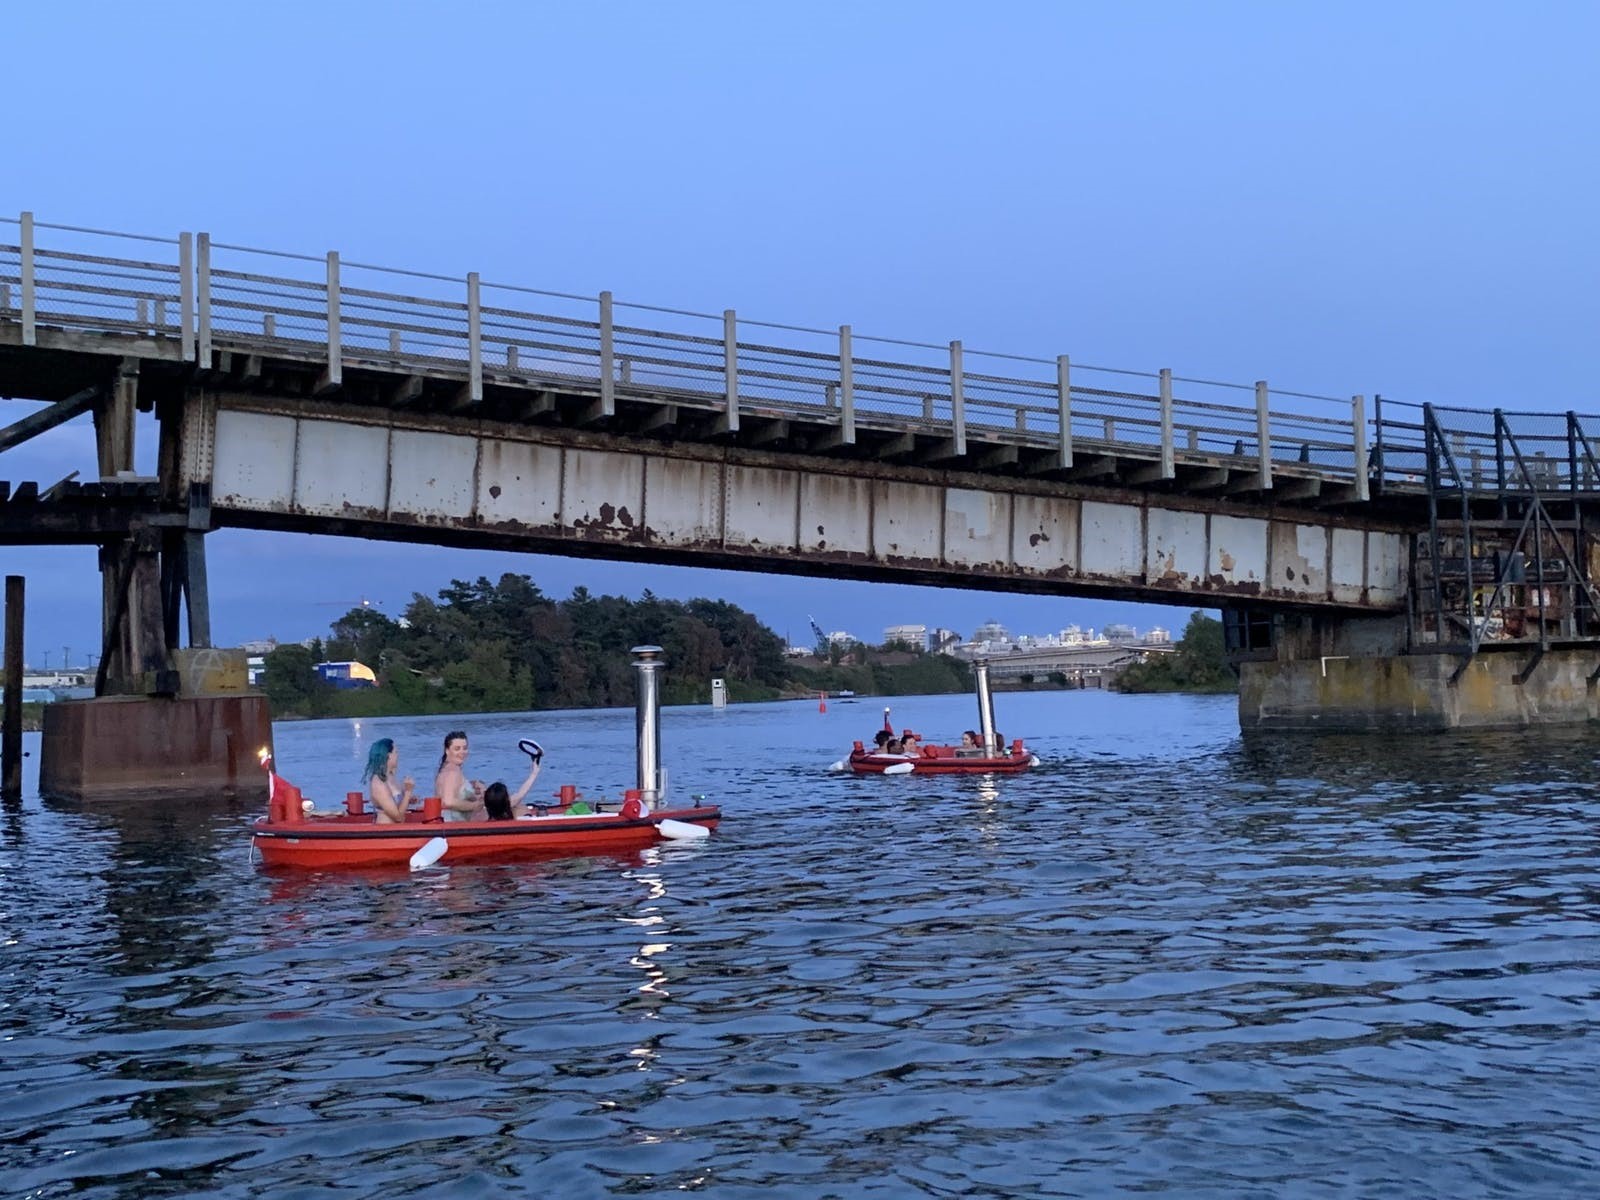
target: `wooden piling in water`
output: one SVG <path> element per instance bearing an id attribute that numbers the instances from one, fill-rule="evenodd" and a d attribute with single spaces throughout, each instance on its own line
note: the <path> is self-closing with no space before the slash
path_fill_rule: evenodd
<path id="1" fill-rule="evenodd" d="M 3 708 L 0 712 L 0 798 L 9 801 L 20 800 L 22 784 L 22 713 L 24 578 L 20 576 L 7 576 L 5 580 L 4 623 Z"/>

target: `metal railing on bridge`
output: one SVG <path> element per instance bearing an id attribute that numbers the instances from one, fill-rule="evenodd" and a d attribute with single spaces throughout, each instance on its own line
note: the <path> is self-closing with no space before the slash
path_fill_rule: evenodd
<path id="1" fill-rule="evenodd" d="M 326 363 L 326 381 L 337 387 L 347 366 L 460 380 L 468 403 L 483 400 L 485 385 L 560 386 L 595 393 L 602 417 L 615 413 L 618 397 L 660 400 L 725 414 L 727 429 L 738 430 L 742 418 L 792 418 L 837 425 L 841 442 L 854 443 L 858 426 L 948 437 L 962 454 L 968 435 L 1044 451 L 1068 468 L 1077 456 L 1112 453 L 1155 463 L 1152 478 L 1172 479 L 1179 465 L 1253 472 L 1264 491 L 1276 476 L 1299 475 L 1349 485 L 1353 499 L 1366 499 L 1369 484 L 1392 491 L 1421 491 L 1420 447 L 1407 421 L 1367 416 L 1363 396 L 1346 399 L 1151 372 L 1088 366 L 1061 356 L 1033 357 L 863 335 L 846 326 L 827 330 L 615 300 L 609 291 L 589 296 L 344 261 L 338 253 L 312 256 L 217 242 L 205 233 L 152 237 L 38 222 L 28 213 L 0 220 L 18 233 L 0 244 L 0 322 L 20 323 L 22 344 L 35 345 L 41 329 L 148 337 L 175 345 L 182 359 L 210 369 L 222 351 L 288 356 Z M 1367 461 L 1374 433 L 1383 453 Z"/>

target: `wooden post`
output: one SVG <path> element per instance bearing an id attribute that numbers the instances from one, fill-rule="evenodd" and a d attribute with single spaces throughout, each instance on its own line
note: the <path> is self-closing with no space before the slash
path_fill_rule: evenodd
<path id="1" fill-rule="evenodd" d="M 467 278 L 469 398 L 472 403 L 482 402 L 483 391 L 480 278 L 478 272 L 469 272 Z"/>
<path id="2" fill-rule="evenodd" d="M 326 289 L 327 311 L 326 321 L 327 341 L 327 358 L 326 379 L 330 387 L 342 386 L 342 347 L 340 261 L 338 252 L 329 251 L 326 260 Z"/>
<path id="3" fill-rule="evenodd" d="M 724 311 L 724 350 L 726 407 L 725 414 L 725 426 L 728 432 L 737 432 L 740 428 L 739 394 L 738 385 L 736 313 L 732 308 Z"/>
<path id="4" fill-rule="evenodd" d="M 35 237 L 33 213 L 25 211 L 21 214 L 19 239 L 22 342 L 26 346 L 36 345 L 36 314 Z"/>
<path id="5" fill-rule="evenodd" d="M 841 440 L 844 444 L 854 444 L 856 440 L 853 361 L 852 329 L 850 325 L 841 325 L 839 330 L 840 346 L 840 418 Z"/>
<path id="6" fill-rule="evenodd" d="M 1071 421 L 1070 362 L 1068 355 L 1060 355 L 1057 359 L 1058 427 L 1059 432 L 1057 466 L 1061 468 L 1070 468 L 1073 464 L 1073 451 Z"/>
<path id="7" fill-rule="evenodd" d="M 964 377 L 962 343 L 958 340 L 952 340 L 949 345 L 950 357 L 952 436 L 954 453 L 957 457 L 966 455 L 966 431 L 964 397 Z"/>
<path id="8" fill-rule="evenodd" d="M 1356 500 L 1365 501 L 1369 500 L 1368 455 L 1364 395 L 1352 396 L 1353 461 Z M 1477 485 L 1477 452 L 1474 451 L 1473 487 Z"/>
<path id="9" fill-rule="evenodd" d="M 179 275 L 181 352 L 184 363 L 193 363 L 195 355 L 194 309 L 195 305 L 195 279 L 193 235 L 189 232 L 181 232 L 179 239 Z"/>
<path id="10" fill-rule="evenodd" d="M 1255 393 L 1257 417 L 1258 465 L 1258 487 L 1263 491 L 1270 490 L 1273 484 L 1272 451 L 1270 429 L 1269 390 L 1267 381 L 1256 381 Z"/>
<path id="11" fill-rule="evenodd" d="M 615 369 L 613 301 L 612 293 L 608 290 L 599 294 L 599 323 L 600 383 L 601 417 L 615 416 Z"/>
<path id="12" fill-rule="evenodd" d="M 213 364 L 211 303 L 210 235 L 202 231 L 196 238 L 196 310 L 197 364 L 200 369 L 209 370 Z M 272 336 L 272 331 L 267 329 L 268 336 Z"/>
<path id="13" fill-rule="evenodd" d="M 0 715 L 0 799 L 16 801 L 21 799 L 22 773 L 21 729 L 22 701 L 24 602 L 24 580 L 23 576 L 9 575 L 5 580 L 3 687 L 4 691 L 3 711 Z"/>
<path id="14" fill-rule="evenodd" d="M 1159 375 L 1160 477 L 1165 480 L 1174 478 L 1175 474 L 1173 435 L 1173 425 L 1172 374 L 1170 369 L 1162 368 Z"/>

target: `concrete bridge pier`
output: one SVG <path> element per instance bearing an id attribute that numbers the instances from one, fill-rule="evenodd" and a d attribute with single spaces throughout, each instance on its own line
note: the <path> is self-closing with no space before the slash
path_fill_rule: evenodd
<path id="1" fill-rule="evenodd" d="M 1408 651 L 1406 617 L 1356 618 L 1278 614 L 1273 617 L 1274 645 L 1269 652 L 1244 650 L 1240 655 L 1239 718 L 1244 731 L 1345 732 L 1434 732 L 1458 729 L 1489 729 L 1577 723 L 1600 719 L 1600 652 L 1593 648 L 1482 647 L 1476 655 Z"/>
<path id="2" fill-rule="evenodd" d="M 163 405 L 158 508 L 126 533 L 100 542 L 103 596 L 102 649 L 94 699 L 57 702 L 44 708 L 39 791 L 48 798 L 71 801 L 266 798 L 265 777 L 258 764 L 258 751 L 271 746 L 271 722 L 266 696 L 249 691 L 245 653 L 211 647 L 203 543 L 209 523 L 209 493 L 204 488 L 183 493 L 176 470 L 182 403 Z M 139 483 L 134 475 L 134 415 L 138 402 L 138 363 L 124 362 L 96 400 L 94 412 L 101 480 Z M 189 646 L 181 646 L 181 618 L 186 608 Z"/>

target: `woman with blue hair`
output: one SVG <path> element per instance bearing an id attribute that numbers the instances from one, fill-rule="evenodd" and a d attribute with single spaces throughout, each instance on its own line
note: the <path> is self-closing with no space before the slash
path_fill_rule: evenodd
<path id="1" fill-rule="evenodd" d="M 381 737 L 371 745 L 363 779 L 368 785 L 369 797 L 375 813 L 377 823 L 404 823 L 407 811 L 414 797 L 414 781 L 409 775 L 402 780 L 397 793 L 393 780 L 398 768 L 398 752 L 393 739 Z"/>

